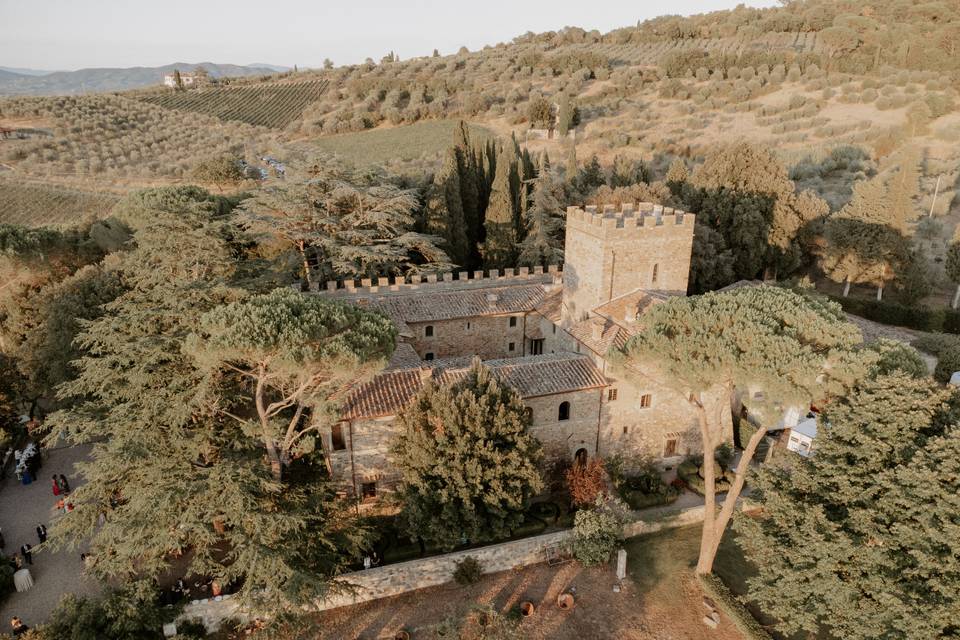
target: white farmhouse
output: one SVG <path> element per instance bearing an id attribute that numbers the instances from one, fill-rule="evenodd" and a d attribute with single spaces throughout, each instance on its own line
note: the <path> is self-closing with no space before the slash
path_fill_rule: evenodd
<path id="1" fill-rule="evenodd" d="M 787 449 L 798 453 L 804 456 L 809 456 L 813 452 L 815 439 L 817 434 L 817 420 L 815 416 L 811 416 L 800 421 L 791 429 L 787 445 Z"/>

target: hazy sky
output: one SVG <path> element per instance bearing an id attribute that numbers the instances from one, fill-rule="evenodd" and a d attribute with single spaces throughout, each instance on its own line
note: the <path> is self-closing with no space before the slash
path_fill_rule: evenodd
<path id="1" fill-rule="evenodd" d="M 603 32 L 661 14 L 689 14 L 734 7 L 738 0 L 469 0 L 393 0 L 161 0 L 0 0 L 0 66 L 71 70 L 84 67 L 157 66 L 174 62 L 265 63 L 282 65 L 319 66 L 326 56 L 338 64 L 357 63 L 369 56 L 378 59 L 392 49 L 403 58 L 429 54 L 435 46 L 445 55 L 464 45 L 472 50 L 509 39 L 528 31 L 540 32 L 574 25 Z M 749 6 L 771 6 L 775 0 L 746 0 Z"/>

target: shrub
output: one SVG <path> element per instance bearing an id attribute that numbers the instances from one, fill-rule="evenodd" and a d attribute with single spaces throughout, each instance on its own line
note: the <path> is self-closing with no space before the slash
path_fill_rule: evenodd
<path id="1" fill-rule="evenodd" d="M 483 572 L 481 563 L 475 558 L 471 556 L 467 556 L 462 561 L 457 562 L 453 575 L 454 580 L 460 585 L 465 586 L 475 584 L 481 579 Z"/>
<path id="2" fill-rule="evenodd" d="M 934 373 L 934 378 L 941 383 L 947 383 L 954 372 L 960 371 L 960 346 L 953 346 L 942 351 L 938 356 L 938 361 Z"/>
<path id="3" fill-rule="evenodd" d="M 605 472 L 603 460 L 599 458 L 592 458 L 585 464 L 574 463 L 566 472 L 566 481 L 573 506 L 584 506 L 594 503 L 598 495 L 605 490 Z"/>
<path id="4" fill-rule="evenodd" d="M 698 578 L 705 594 L 710 597 L 745 637 L 751 640 L 772 640 L 771 636 L 727 587 L 718 576 L 711 574 L 698 574 Z"/>
<path id="5" fill-rule="evenodd" d="M 626 506 L 616 498 L 602 495 L 597 497 L 592 507 L 578 511 L 574 520 L 574 535 L 572 547 L 574 557 L 585 566 L 592 566 L 607 562 L 611 554 L 623 538 L 623 525 L 626 520 Z"/>
<path id="6" fill-rule="evenodd" d="M 201 620 L 197 619 L 191 619 L 177 622 L 177 638 L 185 640 L 201 640 L 206 638 L 207 633 L 206 628 Z"/>

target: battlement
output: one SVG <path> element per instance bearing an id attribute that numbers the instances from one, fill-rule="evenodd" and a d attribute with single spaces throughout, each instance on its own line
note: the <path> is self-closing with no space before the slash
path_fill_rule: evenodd
<path id="1" fill-rule="evenodd" d="M 625 203 L 618 209 L 612 205 L 605 205 L 601 208 L 593 205 L 582 207 L 567 207 L 567 226 L 602 235 L 613 234 L 629 236 L 634 229 L 641 233 L 652 228 L 665 227 L 694 227 L 695 215 L 680 210 L 651 203 Z"/>
<path id="2" fill-rule="evenodd" d="M 407 293 L 417 291 L 453 290 L 487 288 L 527 284 L 560 284 L 562 277 L 560 266 L 550 265 L 546 270 L 539 266 L 532 269 L 525 267 L 514 269 L 479 271 L 462 271 L 425 275 L 412 275 L 397 278 L 381 277 L 375 280 L 369 279 L 349 279 L 322 283 L 312 282 L 308 292 L 337 296 L 347 296 L 377 294 L 383 295 Z M 303 283 L 297 283 L 291 286 L 298 291 L 303 291 Z"/>

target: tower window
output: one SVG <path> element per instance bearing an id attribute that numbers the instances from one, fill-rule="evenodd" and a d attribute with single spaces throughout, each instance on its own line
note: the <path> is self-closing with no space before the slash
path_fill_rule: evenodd
<path id="1" fill-rule="evenodd" d="M 624 435 L 628 434 L 628 431 L 629 427 L 625 425 L 624 427 L 623 425 L 623 433 Z"/>
<path id="2" fill-rule="evenodd" d="M 568 401 L 564 401 L 559 405 L 558 416 L 558 420 L 561 421 L 569 420 L 570 416 L 570 404 Z"/>
<path id="3" fill-rule="evenodd" d="M 618 395 L 618 390 L 615 388 L 610 388 L 608 391 L 608 401 L 613 401 L 617 399 Z"/>
<path id="4" fill-rule="evenodd" d="M 508 351 L 512 352 L 515 351 L 515 344 L 514 342 L 510 342 L 508 345 Z"/>
<path id="5" fill-rule="evenodd" d="M 334 451 L 338 451 L 346 449 L 346 445 L 343 430 L 343 423 L 337 423 L 332 426 L 331 434 L 332 448 Z"/>
<path id="6" fill-rule="evenodd" d="M 656 284 L 658 280 L 658 275 L 659 267 L 658 263 L 653 265 L 652 273 L 652 277 L 651 281 L 652 283 Z"/>
<path id="7" fill-rule="evenodd" d="M 652 404 L 652 394 L 643 394 L 640 398 L 640 408 L 649 408 Z"/>
<path id="8" fill-rule="evenodd" d="M 433 337 L 434 333 L 434 327 L 431 325 L 427 325 L 424 330 L 424 333 L 425 337 Z"/>
<path id="9" fill-rule="evenodd" d="M 424 356 L 424 360 L 426 361 L 430 361 L 434 360 L 434 353 L 432 352 L 427 352 Z"/>
<path id="10" fill-rule="evenodd" d="M 509 318 L 509 326 L 512 327 L 516 327 L 517 325 L 517 319 L 514 315 Z"/>

